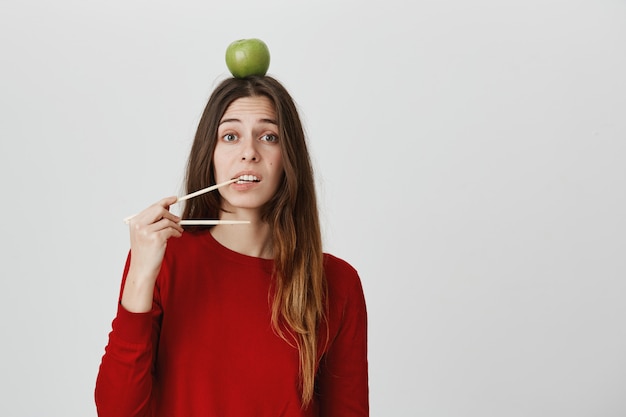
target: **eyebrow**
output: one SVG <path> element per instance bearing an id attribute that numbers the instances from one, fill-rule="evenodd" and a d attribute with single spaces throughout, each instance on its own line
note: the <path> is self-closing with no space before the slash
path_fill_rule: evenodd
<path id="1" fill-rule="evenodd" d="M 230 118 L 228 119 L 224 119 L 219 122 L 219 125 L 221 125 L 225 123 L 233 122 L 237 122 L 241 123 L 241 120 L 236 118 Z M 261 122 L 276 125 L 278 125 L 277 121 L 273 119 L 263 118 L 259 120 Z"/>

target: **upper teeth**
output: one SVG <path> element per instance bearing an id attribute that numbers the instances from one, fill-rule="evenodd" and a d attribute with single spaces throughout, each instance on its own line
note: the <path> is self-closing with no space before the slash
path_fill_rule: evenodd
<path id="1" fill-rule="evenodd" d="M 239 180 L 239 182 L 246 182 L 255 181 L 259 181 L 259 180 L 256 176 L 252 175 L 242 175 L 238 178 Z"/>

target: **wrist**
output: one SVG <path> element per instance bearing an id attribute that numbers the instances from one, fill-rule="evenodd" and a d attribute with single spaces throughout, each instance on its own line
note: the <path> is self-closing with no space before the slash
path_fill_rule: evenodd
<path id="1" fill-rule="evenodd" d="M 122 293 L 121 304 L 127 311 L 135 313 L 142 313 L 151 311 L 152 307 L 153 296 L 156 277 L 151 274 L 136 274 L 133 270 L 129 270 Z"/>

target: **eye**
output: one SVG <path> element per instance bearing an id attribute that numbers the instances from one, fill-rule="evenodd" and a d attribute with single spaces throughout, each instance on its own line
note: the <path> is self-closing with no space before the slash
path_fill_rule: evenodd
<path id="1" fill-rule="evenodd" d="M 260 140 L 268 142 L 274 143 L 278 141 L 278 136 L 274 134 L 265 134 L 261 136 Z"/>
<path id="2" fill-rule="evenodd" d="M 237 136 L 236 135 L 231 133 L 227 133 L 227 134 L 222 135 L 222 139 L 226 142 L 233 142 L 237 140 Z"/>

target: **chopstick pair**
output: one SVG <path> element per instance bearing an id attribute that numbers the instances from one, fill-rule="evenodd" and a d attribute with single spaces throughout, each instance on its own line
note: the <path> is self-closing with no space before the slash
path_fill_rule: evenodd
<path id="1" fill-rule="evenodd" d="M 181 225 L 207 225 L 230 224 L 249 224 L 251 221 L 241 220 L 212 220 L 192 219 L 187 220 L 182 220 L 178 223 Z M 235 178 L 194 192 L 177 198 L 176 202 L 174 204 L 203 194 L 233 183 L 239 181 L 239 178 Z M 134 214 L 123 219 L 124 223 L 128 224 L 132 218 L 133 218 L 138 214 Z"/>

